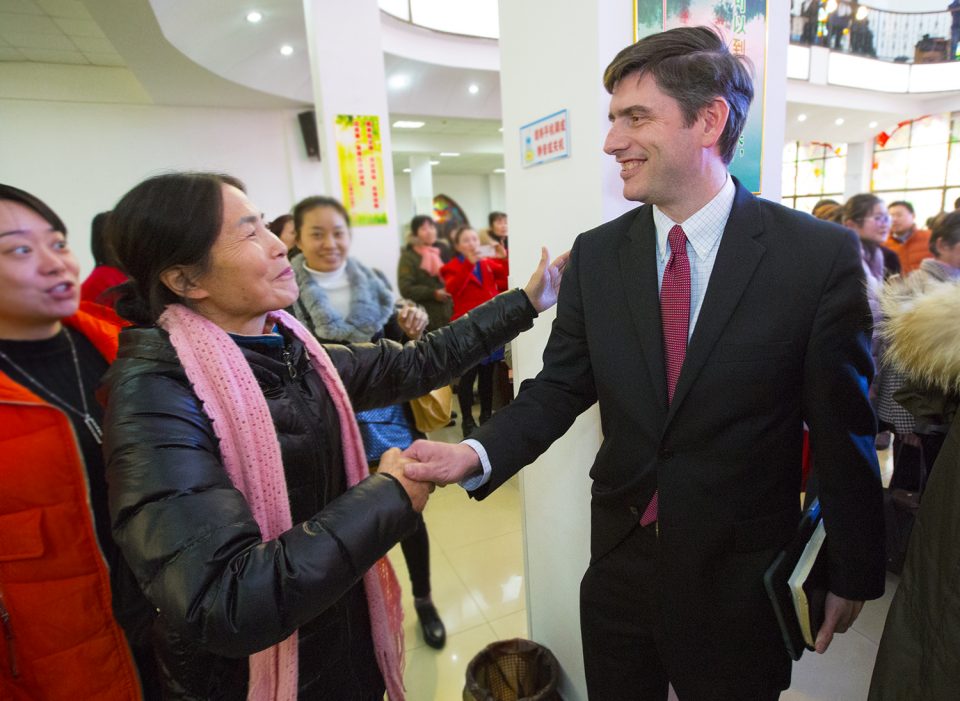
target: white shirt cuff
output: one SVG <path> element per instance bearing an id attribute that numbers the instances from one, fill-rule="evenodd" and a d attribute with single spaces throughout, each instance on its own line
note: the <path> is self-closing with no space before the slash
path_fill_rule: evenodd
<path id="1" fill-rule="evenodd" d="M 483 474 L 479 474 L 466 478 L 459 482 L 460 486 L 467 491 L 474 491 L 489 482 L 492 470 L 488 456 L 483 446 L 478 441 L 471 439 L 466 439 L 461 443 L 470 447 L 478 456 L 483 470 Z"/>

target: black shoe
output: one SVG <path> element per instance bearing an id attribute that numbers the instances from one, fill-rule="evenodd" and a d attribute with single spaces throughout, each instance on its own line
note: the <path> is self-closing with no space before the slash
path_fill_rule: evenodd
<path id="1" fill-rule="evenodd" d="M 445 627 L 435 607 L 432 602 L 421 604 L 415 604 L 415 609 L 420 622 L 424 639 L 427 645 L 435 649 L 441 649 L 445 646 L 446 634 Z"/>
<path id="2" fill-rule="evenodd" d="M 479 417 L 479 424 L 482 425 L 489 421 L 491 417 L 491 413 L 481 413 Z"/>
<path id="3" fill-rule="evenodd" d="M 477 426 L 474 422 L 470 421 L 469 423 L 464 422 L 462 425 L 462 430 L 463 438 L 465 439 L 469 438 L 472 433 L 476 430 Z"/>

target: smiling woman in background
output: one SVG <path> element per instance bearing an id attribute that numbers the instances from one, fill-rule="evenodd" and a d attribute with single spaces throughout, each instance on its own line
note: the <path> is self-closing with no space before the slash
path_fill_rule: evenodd
<path id="1" fill-rule="evenodd" d="M 111 610 L 110 573 L 120 555 L 111 537 L 101 444 L 102 411 L 93 394 L 116 351 L 119 327 L 98 317 L 95 305 L 80 304 L 79 265 L 68 245 L 64 223 L 46 204 L 27 192 L 0 183 L 0 443 L 4 448 L 0 467 L 0 638 L 0 698 L 54 701 L 98 698 L 122 700 L 140 699 L 140 685 L 129 646 Z M 142 675 L 149 690 L 151 656 L 144 653 Z"/>
<path id="2" fill-rule="evenodd" d="M 555 302 L 564 257 L 549 266 L 545 256 L 524 291 L 509 291 L 465 320 L 419 342 L 321 346 L 303 325 L 282 311 L 296 300 L 299 289 L 283 243 L 268 230 L 237 179 L 211 173 L 176 173 L 147 179 L 122 198 L 111 215 L 111 241 L 129 278 L 117 311 L 140 327 L 123 331 L 117 360 L 104 380 L 107 403 L 104 430 L 113 533 L 148 602 L 166 697 L 191 699 L 230 698 L 381 701 L 386 689 L 392 701 L 403 699 L 399 586 L 384 554 L 414 529 L 432 486 L 405 479 L 399 450 L 385 452 L 377 475 L 370 476 L 353 412 L 408 400 L 429 391 L 531 325 L 536 313 Z"/>

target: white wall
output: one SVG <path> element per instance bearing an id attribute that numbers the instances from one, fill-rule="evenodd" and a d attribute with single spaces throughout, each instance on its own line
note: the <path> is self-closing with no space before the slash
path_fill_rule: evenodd
<path id="1" fill-rule="evenodd" d="M 89 247 L 89 222 L 95 213 L 111 208 L 127 190 L 146 177 L 165 171 L 185 169 L 222 171 L 238 177 L 246 183 L 251 200 L 270 218 L 288 210 L 302 196 L 324 192 L 320 164 L 306 158 L 294 110 L 257 110 L 163 107 L 141 104 L 95 104 L 76 102 L 0 99 L 0 180 L 32 192 L 46 201 L 65 221 L 84 276 L 93 268 Z"/>

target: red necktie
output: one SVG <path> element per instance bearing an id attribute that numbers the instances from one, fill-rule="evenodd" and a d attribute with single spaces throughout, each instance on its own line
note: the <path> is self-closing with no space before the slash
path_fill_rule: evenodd
<path id="1" fill-rule="evenodd" d="M 680 225 L 674 225 L 668 234 L 671 256 L 666 265 L 661 285 L 660 302 L 668 398 L 668 402 L 672 402 L 678 378 L 684 361 L 689 333 L 690 298 L 691 293 L 690 266 L 686 251 L 686 236 Z M 645 526 L 657 520 L 658 504 L 658 492 L 655 492 L 640 519 L 641 526 Z"/>

